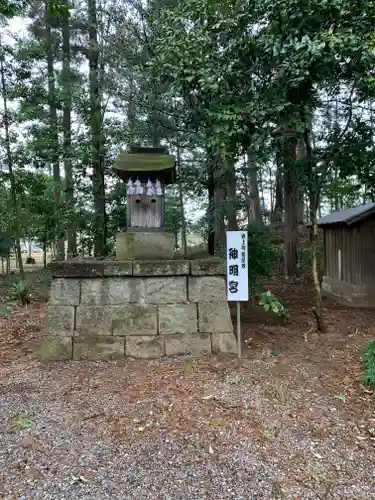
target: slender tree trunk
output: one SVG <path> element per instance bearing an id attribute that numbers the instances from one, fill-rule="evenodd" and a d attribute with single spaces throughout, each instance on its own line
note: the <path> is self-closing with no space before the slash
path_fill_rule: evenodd
<path id="1" fill-rule="evenodd" d="M 64 163 L 65 180 L 66 206 L 68 214 L 67 244 L 67 255 L 68 259 L 75 257 L 77 253 L 75 208 L 74 203 L 74 187 L 72 158 L 71 135 L 71 121 L 72 91 L 70 65 L 70 14 L 69 9 L 64 8 L 62 16 L 62 39 L 63 65 L 62 69 L 64 93 L 63 100 L 63 133 L 64 137 L 63 141 Z M 65 5 L 65 0 L 59 0 Z"/>
<path id="2" fill-rule="evenodd" d="M 96 0 L 88 0 L 89 36 L 89 70 L 90 92 L 90 117 L 91 139 L 92 144 L 91 148 L 93 177 L 93 192 L 95 216 L 94 228 L 94 252 L 95 256 L 104 256 L 106 253 L 106 235 L 107 229 L 106 224 L 104 167 L 103 156 L 102 119 L 100 99 L 100 91 L 98 83 L 99 54 L 98 39 L 98 32 L 97 9 Z"/>
<path id="3" fill-rule="evenodd" d="M 215 255 L 215 235 L 216 231 L 215 224 L 215 182 L 214 175 L 215 165 L 214 156 L 211 149 L 207 151 L 207 179 L 208 201 L 207 211 L 206 215 L 208 224 L 208 233 L 207 237 L 208 241 L 208 251 L 209 255 Z"/>
<path id="4" fill-rule="evenodd" d="M 305 120 L 304 141 L 305 142 L 308 178 L 310 214 L 311 230 L 311 246 L 312 268 L 312 272 L 315 294 L 315 306 L 312 311 L 316 319 L 318 330 L 323 333 L 328 332 L 324 320 L 321 287 L 318 272 L 318 238 L 317 213 L 319 205 L 320 195 L 320 180 L 315 174 L 314 163 L 312 151 L 311 136 L 312 124 L 311 119 Z"/>
<path id="5" fill-rule="evenodd" d="M 249 183 L 249 200 L 250 208 L 249 206 L 250 218 L 250 223 L 257 223 L 261 222 L 261 215 L 260 200 L 258 178 L 257 166 L 252 156 L 251 152 L 248 152 L 248 161 Z"/>
<path id="6" fill-rule="evenodd" d="M 136 114 L 135 92 L 133 76 L 131 76 L 128 83 L 129 89 L 129 96 L 127 104 L 127 140 L 128 144 L 134 144 L 136 139 L 136 124 L 135 126 Z"/>
<path id="7" fill-rule="evenodd" d="M 298 184 L 297 193 L 297 220 L 299 225 L 303 225 L 304 223 L 305 202 L 304 201 L 304 189 L 299 185 L 301 184 L 297 178 L 297 186 Z M 306 160 L 306 150 L 303 136 L 298 139 L 296 150 L 296 160 L 301 162 L 301 168 L 298 169 L 303 172 L 304 164 Z"/>
<path id="8" fill-rule="evenodd" d="M 50 122 L 50 129 L 51 145 L 50 149 L 51 153 L 51 160 L 53 172 L 54 188 L 54 197 L 58 210 L 61 204 L 61 182 L 59 158 L 58 122 L 57 117 L 54 65 L 54 41 L 52 35 L 52 31 L 51 27 L 52 23 L 49 1 L 45 0 L 45 20 L 46 32 L 45 43 L 47 59 L 48 87 L 49 116 Z M 64 237 L 59 235 L 57 241 L 57 260 L 64 260 L 65 256 Z"/>
<path id="9" fill-rule="evenodd" d="M 226 228 L 225 224 L 226 206 L 225 207 L 228 176 L 228 169 L 226 163 L 225 151 L 221 152 L 217 152 L 214 159 L 214 206 L 215 240 L 215 254 L 220 254 L 226 244 Z"/>
<path id="10" fill-rule="evenodd" d="M 228 160 L 227 170 L 228 168 L 227 193 L 227 198 L 226 202 L 227 206 L 228 224 L 228 230 L 233 231 L 238 230 L 237 211 L 237 194 L 236 185 L 237 187 L 236 178 L 235 163 L 235 159 Z"/>
<path id="11" fill-rule="evenodd" d="M 226 230 L 224 217 L 225 213 L 225 189 L 221 186 L 215 184 L 214 198 L 215 208 L 215 253 L 219 253 L 225 247 L 226 243 Z"/>
<path id="12" fill-rule="evenodd" d="M 24 271 L 21 248 L 21 228 L 15 179 L 13 165 L 13 158 L 11 149 L 10 134 L 10 124 L 7 93 L 7 87 L 5 78 L 4 55 L 2 43 L 0 37 L 0 65 L 1 85 L 3 100 L 3 120 L 5 136 L 5 147 L 8 167 L 10 184 L 12 205 L 14 233 L 16 255 L 16 259 L 20 272 L 21 279 L 24 279 Z"/>
<path id="13" fill-rule="evenodd" d="M 275 190 L 275 204 L 273 218 L 274 223 L 282 222 L 283 218 L 284 205 L 283 188 L 283 169 L 282 164 L 281 153 L 279 149 L 276 154 L 276 167 Z"/>
<path id="14" fill-rule="evenodd" d="M 47 246 L 45 242 L 43 244 L 43 266 L 45 270 L 47 267 Z"/>
<path id="15" fill-rule="evenodd" d="M 181 235 L 183 251 L 184 258 L 187 258 L 187 238 L 186 223 L 184 207 L 184 201 L 182 181 L 182 165 L 181 161 L 180 148 L 178 144 L 177 149 L 177 158 L 178 178 L 177 180 L 178 184 L 179 198 L 180 203 L 181 225 Z"/>
<path id="16" fill-rule="evenodd" d="M 298 259 L 297 250 L 298 229 L 297 210 L 297 200 L 298 193 L 295 174 L 295 155 L 297 140 L 293 132 L 287 132 L 283 138 L 281 146 L 281 154 L 283 163 L 284 185 L 285 218 L 284 241 L 284 271 L 285 277 L 294 277 L 297 273 L 297 263 Z"/>

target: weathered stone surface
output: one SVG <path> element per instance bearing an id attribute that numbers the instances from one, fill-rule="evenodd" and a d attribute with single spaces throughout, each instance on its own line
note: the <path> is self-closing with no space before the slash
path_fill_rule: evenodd
<path id="1" fill-rule="evenodd" d="M 133 265 L 132 261 L 128 261 L 118 262 L 114 261 L 112 262 L 103 262 L 103 275 L 108 277 L 115 276 L 131 276 L 133 273 Z"/>
<path id="2" fill-rule="evenodd" d="M 38 358 L 42 361 L 63 361 L 72 359 L 72 337 L 62 337 L 44 336 L 41 340 L 36 350 L 36 354 Z"/>
<path id="3" fill-rule="evenodd" d="M 212 345 L 212 352 L 215 354 L 233 354 L 237 352 L 237 346 L 236 339 L 233 333 L 211 333 Z"/>
<path id="4" fill-rule="evenodd" d="M 125 346 L 126 357 L 127 356 L 135 358 L 142 358 L 147 359 L 158 358 L 163 357 L 165 353 L 164 348 L 164 338 L 159 335 L 152 336 L 130 336 L 126 337 Z"/>
<path id="5" fill-rule="evenodd" d="M 180 277 L 171 277 L 149 278 L 144 278 L 145 292 L 145 299 L 146 303 L 153 304 L 182 303 L 187 301 L 187 278 L 182 276 Z"/>
<path id="6" fill-rule="evenodd" d="M 112 316 L 112 330 L 114 335 L 128 336 L 129 335 L 157 335 L 157 305 L 126 305 L 124 306 L 115 306 L 111 308 Z"/>
<path id="7" fill-rule="evenodd" d="M 75 337 L 73 341 L 73 360 L 104 360 L 119 359 L 123 357 L 125 352 L 124 347 L 124 337 L 104 336 L 93 336 L 83 336 Z"/>
<path id="8" fill-rule="evenodd" d="M 198 317 L 199 331 L 212 333 L 217 332 L 233 332 L 233 327 L 231 319 L 230 312 L 227 302 L 215 303 L 202 303 L 204 302 L 198 304 Z"/>
<path id="9" fill-rule="evenodd" d="M 188 279 L 188 300 L 191 302 L 222 302 L 226 300 L 226 289 L 224 277 L 214 276 L 190 276 Z"/>
<path id="10" fill-rule="evenodd" d="M 85 261 L 77 262 L 73 261 L 71 262 L 55 262 L 50 264 L 48 268 L 54 278 L 78 278 L 99 277 L 103 275 L 103 263 L 99 261 Z"/>
<path id="11" fill-rule="evenodd" d="M 182 260 L 168 261 L 134 261 L 133 268 L 133 276 L 175 276 L 188 275 L 190 271 L 190 265 L 189 261 Z"/>
<path id="12" fill-rule="evenodd" d="M 76 310 L 76 335 L 99 335 L 103 336 L 112 334 L 112 321 L 113 315 L 111 306 L 93 306 L 79 305 Z"/>
<path id="13" fill-rule="evenodd" d="M 129 231 L 116 234 L 116 260 L 122 261 L 123 260 L 162 260 L 164 259 L 169 260 L 173 259 L 174 245 L 174 236 L 172 233 L 160 232 L 134 232 Z"/>
<path id="14" fill-rule="evenodd" d="M 196 304 L 172 304 L 168 305 L 159 305 L 159 333 L 162 334 L 191 333 L 195 333 L 198 331 L 197 312 Z"/>
<path id="15" fill-rule="evenodd" d="M 226 265 L 225 260 L 217 258 L 211 258 L 209 259 L 199 259 L 191 261 L 191 275 L 196 276 L 203 276 L 222 275 L 226 275 Z"/>
<path id="16" fill-rule="evenodd" d="M 187 333 L 183 334 L 165 335 L 165 347 L 167 356 L 173 355 L 186 354 L 206 354 L 211 352 L 211 339 L 209 333 L 202 333 L 188 334 Z"/>
<path id="17" fill-rule="evenodd" d="M 51 305 L 47 308 L 46 317 L 48 330 L 48 334 L 52 336 L 67 336 L 72 335 L 74 329 L 75 317 L 75 306 L 67 306 Z"/>
<path id="18" fill-rule="evenodd" d="M 53 305 L 71 306 L 75 306 L 79 304 L 80 296 L 80 281 L 76 279 L 65 279 L 60 278 L 52 280 L 50 292 L 50 304 Z"/>
<path id="19" fill-rule="evenodd" d="M 114 278 L 92 279 L 84 279 L 81 283 L 81 304 L 86 305 L 115 305 L 139 302 L 141 297 L 142 283 L 140 278 L 112 277 Z"/>

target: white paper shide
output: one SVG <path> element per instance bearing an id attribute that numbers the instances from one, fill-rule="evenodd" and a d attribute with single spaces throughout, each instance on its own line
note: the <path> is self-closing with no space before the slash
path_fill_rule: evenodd
<path id="1" fill-rule="evenodd" d="M 248 271 L 248 231 L 227 231 L 226 236 L 227 283 L 227 301 L 249 301 Z"/>

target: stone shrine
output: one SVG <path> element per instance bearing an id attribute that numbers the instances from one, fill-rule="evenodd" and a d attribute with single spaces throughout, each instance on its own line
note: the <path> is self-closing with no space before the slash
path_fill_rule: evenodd
<path id="1" fill-rule="evenodd" d="M 173 157 L 160 148 L 131 148 L 129 153 L 121 153 L 114 163 L 114 169 L 127 185 L 128 210 L 127 230 L 118 234 L 116 242 L 116 260 L 97 260 L 57 262 L 49 266 L 52 276 L 52 282 L 44 336 L 38 350 L 41 360 L 98 360 L 117 359 L 126 356 L 137 358 L 156 358 L 183 354 L 236 353 L 236 342 L 226 297 L 225 274 L 225 262 L 216 258 L 200 260 L 173 260 L 173 235 L 164 231 L 164 186 L 175 182 L 175 162 Z"/>

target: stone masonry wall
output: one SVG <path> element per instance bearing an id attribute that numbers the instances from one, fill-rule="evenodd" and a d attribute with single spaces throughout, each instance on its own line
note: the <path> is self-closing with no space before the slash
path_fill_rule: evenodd
<path id="1" fill-rule="evenodd" d="M 226 290 L 224 277 L 225 269 L 223 262 L 215 259 L 208 260 L 147 262 L 136 261 L 130 262 L 102 261 L 54 264 L 51 268 L 53 278 L 47 315 L 46 332 L 39 348 L 40 358 L 47 360 L 59 359 L 88 360 L 114 359 L 129 356 L 135 358 L 159 358 L 165 356 L 184 354 L 225 353 L 236 353 L 236 344 L 228 305 L 226 301 Z"/>

